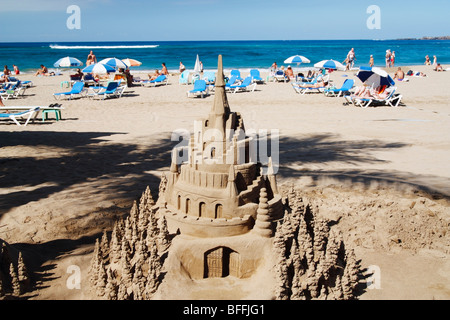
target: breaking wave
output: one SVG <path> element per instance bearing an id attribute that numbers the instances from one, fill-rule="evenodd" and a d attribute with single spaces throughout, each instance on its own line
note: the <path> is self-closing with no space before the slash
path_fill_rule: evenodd
<path id="1" fill-rule="evenodd" d="M 160 46 L 158 45 L 77 45 L 73 46 L 61 45 L 54 44 L 56 45 L 50 45 L 49 47 L 52 49 L 140 49 L 155 48 Z"/>

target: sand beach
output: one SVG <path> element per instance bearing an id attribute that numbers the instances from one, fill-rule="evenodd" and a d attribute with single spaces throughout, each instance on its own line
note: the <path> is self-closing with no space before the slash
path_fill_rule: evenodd
<path id="1" fill-rule="evenodd" d="M 318 207 L 321 216 L 333 221 L 342 232 L 347 245 L 353 248 L 363 268 L 379 267 L 381 286 L 361 291 L 360 300 L 407 299 L 445 300 L 450 298 L 450 240 L 449 236 L 450 206 L 450 72 L 435 72 L 428 66 L 408 66 L 401 69 L 423 71 L 428 77 L 409 77 L 409 82 L 395 82 L 404 102 L 398 107 L 370 107 L 365 109 L 345 104 L 342 97 L 327 97 L 322 94 L 297 95 L 290 83 L 270 82 L 258 85 L 254 92 L 228 93 L 228 99 L 231 109 L 242 114 L 246 128 L 279 130 L 280 166 L 276 181 L 285 191 L 294 186 L 310 204 Z M 156 199 L 162 172 L 169 170 L 171 150 L 179 141 L 171 141 L 172 132 L 182 129 L 192 132 L 194 120 L 207 116 L 214 100 L 214 93 L 202 98 L 187 98 L 186 92 L 193 86 L 178 84 L 178 74 L 171 74 L 168 85 L 155 87 L 135 86 L 127 88 L 122 97 L 103 100 L 80 98 L 59 101 L 63 107 L 61 121 L 56 121 L 52 113 L 44 123 L 40 117 L 25 127 L 6 121 L 0 122 L 0 238 L 24 253 L 28 268 L 34 275 L 35 287 L 25 295 L 30 299 L 98 299 L 90 292 L 87 276 L 95 241 L 105 229 L 110 231 L 116 219 L 128 214 L 134 200 L 138 200 L 147 185 Z M 3 101 L 6 106 L 47 106 L 55 101 L 53 93 L 67 91 L 61 84 L 69 76 L 37 77 L 26 73 L 18 79 L 33 81 L 33 87 L 27 89 L 22 97 Z M 70 265 L 80 266 L 82 276 L 80 289 L 68 289 L 66 283 Z M 355 71 L 331 73 L 330 78 L 338 88 L 349 77 L 359 84 Z M 253 293 L 234 296 L 239 299 L 266 297 Z M 205 298 L 198 292 L 184 299 Z M 388 70 L 393 77 L 396 67 Z M 147 76 L 132 71 L 133 75 Z"/>

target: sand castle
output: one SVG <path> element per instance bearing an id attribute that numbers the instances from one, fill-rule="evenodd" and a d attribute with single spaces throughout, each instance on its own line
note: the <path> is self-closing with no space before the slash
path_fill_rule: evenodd
<path id="1" fill-rule="evenodd" d="M 208 117 L 197 123 L 187 146 L 174 149 L 170 171 L 162 176 L 157 203 L 153 199 L 149 188 L 143 193 L 139 203 L 135 202 L 128 217 L 117 222 L 110 236 L 105 232 L 101 240 L 97 241 L 91 268 L 91 284 L 97 296 L 106 299 L 172 299 L 171 282 L 177 282 L 179 278 L 201 281 L 231 277 L 237 280 L 251 281 L 256 274 L 264 276 L 271 285 L 266 294 L 270 299 L 351 299 L 355 297 L 359 267 L 352 251 L 347 250 L 339 233 L 330 229 L 328 222 L 319 218 L 309 205 L 304 204 L 299 194 L 293 189 L 283 196 L 278 188 L 271 160 L 265 170 L 252 153 L 253 137 L 246 136 L 242 115 L 230 110 L 225 90 L 222 61 L 219 55 L 214 103 Z M 221 299 L 220 288 L 211 287 L 210 298 Z M 178 160 L 180 154 L 188 155 L 182 162 Z"/>

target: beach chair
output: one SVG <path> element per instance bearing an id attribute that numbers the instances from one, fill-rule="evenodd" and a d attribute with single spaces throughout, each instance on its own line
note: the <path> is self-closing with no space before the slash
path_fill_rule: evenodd
<path id="1" fill-rule="evenodd" d="M 26 111 L 14 113 L 0 113 L 0 119 L 4 119 L 11 120 L 19 126 L 21 126 L 20 121 L 19 123 L 18 118 L 22 118 L 26 117 L 26 122 L 25 120 L 24 126 L 26 126 L 32 117 L 35 116 L 40 109 L 40 107 L 35 107 Z"/>
<path id="2" fill-rule="evenodd" d="M 283 70 L 277 70 L 273 76 L 275 81 L 280 82 L 285 82 L 289 81 L 289 79 L 285 74 Z"/>
<path id="3" fill-rule="evenodd" d="M 389 92 L 386 98 L 380 99 L 376 97 L 368 98 L 358 98 L 346 97 L 346 101 L 354 103 L 353 104 L 362 108 L 366 108 L 370 106 L 383 106 L 398 107 L 401 102 L 403 96 L 396 93 L 397 89 L 396 87 L 388 87 Z"/>
<path id="4" fill-rule="evenodd" d="M 192 90 L 188 91 L 187 92 L 187 97 L 196 96 L 200 95 L 202 99 L 203 97 L 203 96 L 208 94 L 208 88 L 207 84 L 205 80 L 198 80 L 194 82 L 194 87 Z"/>
<path id="5" fill-rule="evenodd" d="M 250 73 L 251 78 L 252 76 L 253 82 L 260 83 L 264 83 L 264 81 L 261 77 L 259 70 L 255 69 L 252 69 L 251 68 Z"/>
<path id="6" fill-rule="evenodd" d="M 240 84 L 240 81 L 239 81 L 237 76 L 231 76 L 228 80 L 226 84 L 225 85 L 226 90 L 229 90 L 231 85 L 236 85 Z"/>
<path id="7" fill-rule="evenodd" d="M 180 74 L 179 80 L 179 84 L 189 84 L 189 76 L 190 72 L 186 70 L 184 71 Z"/>
<path id="8" fill-rule="evenodd" d="M 18 81 L 16 82 L 11 84 L 8 89 L 0 91 L 0 96 L 1 94 L 2 99 L 7 100 L 10 98 L 18 98 L 18 97 L 23 95 L 26 89 L 24 86 L 23 88 L 20 81 Z"/>
<path id="9" fill-rule="evenodd" d="M 167 85 L 168 83 L 168 79 L 166 75 L 161 75 L 159 76 L 153 80 L 142 81 L 141 85 L 147 85 L 157 87 L 155 86 L 162 85 Z"/>
<path id="10" fill-rule="evenodd" d="M 354 84 L 354 80 L 352 79 L 346 79 L 341 87 L 342 88 L 334 88 L 336 89 L 331 88 L 324 90 L 325 97 L 326 96 L 330 96 L 339 97 L 343 94 L 347 93 L 352 89 Z"/>
<path id="11" fill-rule="evenodd" d="M 323 93 L 327 88 L 327 86 L 311 87 L 305 87 L 298 83 L 293 83 L 292 85 L 295 91 L 299 94 L 304 95 L 308 93 Z M 306 84 L 309 85 L 311 84 Z"/>
<path id="12" fill-rule="evenodd" d="M 98 97 L 103 99 L 103 100 L 109 97 L 118 97 L 120 98 L 123 92 L 123 88 L 119 88 L 119 83 L 114 81 L 108 83 L 107 87 L 99 87 L 95 88 L 95 90 L 99 90 L 87 95 L 92 98 Z"/>
<path id="13" fill-rule="evenodd" d="M 80 95 L 82 96 L 85 95 L 86 91 L 84 88 L 84 82 L 80 81 L 78 81 L 74 83 L 72 88 L 70 91 L 66 92 L 54 93 L 53 95 L 55 99 L 59 99 L 62 97 L 68 97 L 69 101 L 70 100 L 75 96 Z"/>
<path id="14" fill-rule="evenodd" d="M 202 79 L 206 81 L 207 84 L 214 84 L 215 82 L 215 73 L 212 71 L 206 71 L 203 73 L 203 77 Z"/>
<path id="15" fill-rule="evenodd" d="M 233 91 L 233 93 L 236 93 L 240 91 L 249 91 L 253 92 L 255 89 L 257 85 L 257 84 L 253 82 L 253 79 L 250 75 L 243 80 L 241 84 L 235 85 L 231 85 L 229 86 L 229 90 Z"/>
<path id="16" fill-rule="evenodd" d="M 236 69 L 232 69 L 234 70 L 231 70 L 230 74 L 230 78 L 234 76 L 238 77 L 237 78 L 237 80 L 242 81 L 243 79 L 241 77 L 240 71 Z"/>

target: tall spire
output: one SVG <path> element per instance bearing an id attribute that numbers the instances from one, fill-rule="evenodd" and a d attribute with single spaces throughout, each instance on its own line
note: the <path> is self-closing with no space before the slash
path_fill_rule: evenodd
<path id="1" fill-rule="evenodd" d="M 223 69 L 222 55 L 218 55 L 218 69 L 216 77 L 215 86 L 215 95 L 214 104 L 211 113 L 216 116 L 222 116 L 222 121 L 225 117 L 224 116 L 225 115 L 231 112 L 229 106 L 227 99 L 225 88 L 225 82 L 224 78 Z M 223 127 L 223 122 L 222 125 Z"/>

